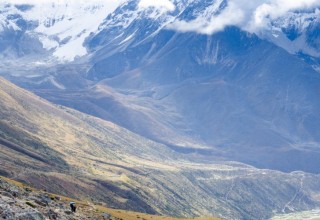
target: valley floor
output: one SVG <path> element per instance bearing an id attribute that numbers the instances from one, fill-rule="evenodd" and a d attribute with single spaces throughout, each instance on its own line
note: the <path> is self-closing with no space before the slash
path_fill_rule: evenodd
<path id="1" fill-rule="evenodd" d="M 316 209 L 314 210 L 301 212 L 297 212 L 289 214 L 285 214 L 279 215 L 274 216 L 271 220 L 299 220 L 303 219 L 304 220 L 320 220 L 320 209 Z"/>

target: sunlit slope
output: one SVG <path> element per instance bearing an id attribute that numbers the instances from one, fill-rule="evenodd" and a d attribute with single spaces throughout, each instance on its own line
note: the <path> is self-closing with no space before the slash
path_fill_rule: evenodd
<path id="1" fill-rule="evenodd" d="M 163 146 L 142 138 L 115 125 L 77 112 L 72 110 L 54 106 L 38 97 L 1 79 L 0 84 L 0 108 L 1 114 L 0 129 L 1 173 L 7 175 L 36 184 L 54 191 L 78 197 L 90 195 L 94 198 L 98 198 L 119 206 L 120 203 L 125 207 L 139 210 L 140 205 L 142 211 L 156 212 L 143 202 L 132 192 L 131 199 L 125 199 L 127 191 L 126 187 L 121 188 L 121 184 L 113 188 L 113 182 L 127 182 L 131 180 L 125 174 L 144 174 L 141 170 L 145 163 L 149 163 L 157 168 L 158 161 L 172 160 L 173 156 L 171 152 Z M 94 187 L 96 182 L 101 182 L 99 190 Z M 78 180 L 82 178 L 95 181 L 82 182 Z M 173 169 L 168 166 L 162 169 Z M 100 194 L 104 190 L 109 192 Z M 143 160 L 140 158 L 148 158 Z"/>
<path id="2" fill-rule="evenodd" d="M 52 194 L 35 188 L 31 188 L 28 185 L 0 176 L 0 202 L 2 206 L 1 212 L 0 212 L 2 219 L 14 218 L 18 216 L 22 219 L 33 217 L 32 219 L 37 219 L 41 217 L 51 219 L 53 215 L 58 219 L 82 219 L 106 220 L 104 219 L 115 220 L 119 219 L 128 220 L 137 220 L 141 219 L 148 220 L 189 220 L 189 218 L 177 218 L 165 216 L 153 215 L 117 209 L 111 209 L 94 203 L 90 201 L 81 201 L 55 194 Z M 76 213 L 69 213 L 70 208 L 69 204 L 71 201 L 76 203 L 77 209 Z M 219 218 L 209 217 L 202 217 L 200 218 L 193 218 L 191 219 L 204 220 L 216 220 Z M 46 200 L 46 204 L 42 203 Z"/>
<path id="3" fill-rule="evenodd" d="M 108 207 L 149 213 L 183 217 L 206 216 L 216 216 L 229 219 L 264 219 L 272 217 L 274 213 L 288 212 L 293 209 L 299 211 L 314 209 L 320 205 L 320 185 L 319 176 L 300 172 L 288 174 L 275 171 L 257 169 L 243 164 L 232 162 L 218 162 L 207 164 L 191 162 L 182 155 L 175 153 L 163 145 L 147 140 L 116 125 L 78 112 L 67 108 L 56 106 L 0 78 L 0 174 L 25 182 L 41 189 L 79 199 L 99 202 Z"/>

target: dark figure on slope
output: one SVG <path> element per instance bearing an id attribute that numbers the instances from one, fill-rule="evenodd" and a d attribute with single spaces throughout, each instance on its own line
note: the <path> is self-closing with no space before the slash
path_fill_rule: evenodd
<path id="1" fill-rule="evenodd" d="M 75 213 L 76 211 L 76 206 L 74 202 L 70 202 L 70 207 L 72 212 Z"/>

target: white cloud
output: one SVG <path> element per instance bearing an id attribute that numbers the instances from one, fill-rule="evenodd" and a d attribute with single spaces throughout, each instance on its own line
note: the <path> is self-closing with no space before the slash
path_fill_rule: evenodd
<path id="1" fill-rule="evenodd" d="M 175 5 L 169 0 L 140 0 L 139 5 L 138 3 L 139 8 L 155 7 L 156 8 L 164 9 L 168 11 L 173 11 L 175 9 Z"/>
<path id="2" fill-rule="evenodd" d="M 222 12 L 217 15 L 213 15 L 210 17 L 204 17 L 200 15 L 195 19 L 190 21 L 177 20 L 170 24 L 168 28 L 183 32 L 193 31 L 204 34 L 211 34 L 224 29 L 226 26 L 235 25 L 253 33 L 261 29 L 266 28 L 271 19 L 275 19 L 284 15 L 290 11 L 311 8 L 320 7 L 320 0 L 229 0 L 226 8 L 224 8 Z M 213 5 L 212 7 L 217 7 Z"/>
<path id="3" fill-rule="evenodd" d="M 256 29 L 264 28 L 267 24 L 270 19 L 275 19 L 284 15 L 288 12 L 293 10 L 304 9 L 320 6 L 320 1 L 318 0 L 274 0 L 268 3 L 264 3 L 260 5 L 252 12 L 252 16 L 246 28 L 249 30 L 253 31 Z"/>
<path id="4" fill-rule="evenodd" d="M 243 11 L 238 8 L 232 1 L 227 8 L 220 14 L 218 16 L 214 16 L 208 19 L 208 18 L 200 16 L 198 17 L 194 20 L 186 22 L 186 21 L 181 20 L 177 20 L 169 25 L 168 24 L 168 28 L 177 30 L 181 32 L 187 32 L 192 31 L 199 32 L 205 34 L 210 34 L 219 31 L 223 30 L 226 26 L 231 25 L 238 25 L 243 20 L 244 16 L 244 15 Z"/>

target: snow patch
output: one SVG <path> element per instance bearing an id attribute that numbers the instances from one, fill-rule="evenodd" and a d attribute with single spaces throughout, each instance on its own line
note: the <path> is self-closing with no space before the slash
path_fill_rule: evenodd
<path id="1" fill-rule="evenodd" d="M 56 57 L 61 61 L 73 61 L 76 57 L 80 57 L 85 55 L 87 54 L 87 50 L 86 49 L 83 45 L 84 39 L 85 41 L 86 36 L 81 36 L 83 37 L 76 38 L 73 40 L 72 40 L 66 44 L 62 45 L 56 49 L 54 53 L 52 54 Z"/>
<path id="2" fill-rule="evenodd" d="M 57 41 L 53 40 L 52 41 L 49 37 L 45 36 L 40 36 L 39 39 L 40 40 L 42 44 L 44 49 L 49 50 L 54 49 L 58 47 L 59 47 L 59 43 Z"/>
<path id="3" fill-rule="evenodd" d="M 47 11 L 39 11 L 39 7 L 35 7 L 34 14 L 40 14 L 41 19 L 39 27 L 36 30 L 36 32 L 46 35 L 48 40 L 51 36 L 56 36 L 58 45 L 54 53 L 53 54 L 61 61 L 72 61 L 77 57 L 87 55 L 87 50 L 83 45 L 85 40 L 92 32 L 96 32 L 99 26 L 107 16 L 109 14 L 115 10 L 118 4 L 107 4 L 111 1 L 96 1 L 96 5 L 91 3 L 82 4 L 71 2 L 71 4 L 55 4 L 51 7 L 46 7 Z M 57 45 L 51 41 L 50 48 Z M 44 44 L 48 45 L 45 41 Z M 63 42 L 67 39 L 67 42 Z"/>
<path id="4" fill-rule="evenodd" d="M 87 55 L 87 50 L 83 45 L 85 40 L 90 34 L 98 31 L 99 26 L 109 14 L 113 12 L 117 7 L 126 0 L 93 0 L 89 1 L 79 0 L 55 0 L 8 0 L 0 3 L 0 7 L 5 8 L 4 4 L 32 4 L 33 6 L 30 10 L 24 11 L 20 11 L 11 5 L 4 11 L 9 14 L 20 14 L 26 22 L 35 22 L 39 24 L 37 28 L 33 30 L 32 34 L 38 36 L 45 49 L 54 51 L 53 55 L 60 61 L 72 61 L 77 57 Z M 10 22 L 4 26 L 15 30 L 19 30 L 19 28 L 14 22 L 8 21 Z M 3 21 L 7 21 L 5 16 L 0 15 L 0 31 L 3 30 Z"/>
<path id="5" fill-rule="evenodd" d="M 167 11 L 171 11 L 175 10 L 175 5 L 169 0 L 140 0 L 138 7 L 141 9 L 151 7 L 162 9 L 165 9 Z"/>
<path id="6" fill-rule="evenodd" d="M 137 31 L 136 29 L 136 31 L 123 40 L 120 44 L 126 43 L 127 42 L 131 39 L 133 38 Z"/>

